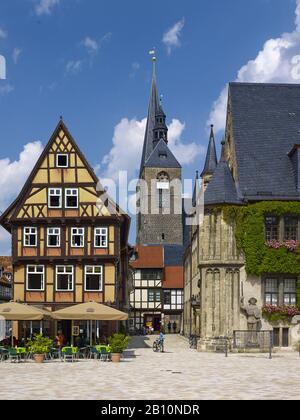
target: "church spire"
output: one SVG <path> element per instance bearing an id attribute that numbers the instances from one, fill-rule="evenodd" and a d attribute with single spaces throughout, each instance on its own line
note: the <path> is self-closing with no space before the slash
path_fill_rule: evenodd
<path id="1" fill-rule="evenodd" d="M 206 158 L 204 168 L 201 174 L 201 178 L 204 178 L 211 177 L 215 170 L 217 165 L 217 156 L 215 142 L 214 129 L 213 131 L 214 126 L 212 125 L 211 124 L 211 129 L 209 141 Z"/>
<path id="2" fill-rule="evenodd" d="M 166 125 L 166 116 L 163 110 L 159 99 L 157 87 L 156 76 L 156 58 L 154 50 L 149 53 L 154 56 L 152 57 L 153 67 L 152 80 L 148 113 L 147 122 L 142 155 L 141 165 L 140 172 L 142 172 L 144 166 L 156 145 L 163 138 L 167 144 L 167 135 L 168 129 Z"/>

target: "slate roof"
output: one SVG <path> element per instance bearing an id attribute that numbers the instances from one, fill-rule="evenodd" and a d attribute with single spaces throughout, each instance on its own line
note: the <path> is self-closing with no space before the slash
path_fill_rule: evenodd
<path id="1" fill-rule="evenodd" d="M 225 203 L 230 204 L 241 204 L 241 200 L 238 196 L 236 185 L 229 167 L 227 162 L 225 159 L 224 148 L 224 144 L 223 144 L 220 162 L 218 164 L 214 172 L 213 176 L 208 185 L 204 194 L 204 199 L 205 205 L 217 204 L 221 204 Z"/>
<path id="2" fill-rule="evenodd" d="M 229 87 L 229 96 L 232 116 L 233 132 L 237 164 L 239 189 L 243 197 L 249 200 L 266 199 L 300 199 L 300 195 L 297 191 L 292 162 L 288 154 L 295 144 L 300 144 L 300 84 L 266 84 L 244 83 L 231 83 Z M 227 172 L 223 162 L 223 173 Z M 230 176 L 227 174 L 227 184 Z M 208 196 L 212 198 L 210 190 Z"/>
<path id="3" fill-rule="evenodd" d="M 153 150 L 153 132 L 155 125 L 155 118 L 156 114 L 160 108 L 157 88 L 156 79 L 155 75 L 153 75 L 150 97 L 148 112 L 147 122 L 143 147 L 141 165 L 141 172 L 144 167 L 145 163 L 148 159 Z"/>
<path id="4" fill-rule="evenodd" d="M 214 134 L 213 130 L 213 126 L 211 126 L 211 131 L 209 141 L 206 158 L 204 168 L 201 174 L 201 177 L 208 174 L 212 174 L 214 171 L 217 165 L 217 156 L 215 142 Z"/>
<path id="5" fill-rule="evenodd" d="M 163 139 L 161 139 L 152 152 L 149 157 L 147 161 L 145 162 L 144 167 L 150 167 L 169 168 L 181 168 L 181 166 L 173 154 L 170 150 L 167 145 Z"/>
<path id="6" fill-rule="evenodd" d="M 140 171 L 140 177 L 144 167 L 151 167 L 174 168 L 182 168 L 168 147 L 166 141 L 162 146 L 161 141 L 155 146 L 153 140 L 155 126 L 156 116 L 165 116 L 162 106 L 159 100 L 157 86 L 156 77 L 155 72 L 153 75 L 151 89 L 148 113 L 147 122 L 143 147 Z M 158 154 L 157 149 L 154 155 L 153 151 L 160 145 L 161 150 L 168 151 L 168 159 L 163 161 L 162 159 L 157 159 Z"/>
<path id="7" fill-rule="evenodd" d="M 180 245 L 164 245 L 164 265 L 167 266 L 183 266 L 183 262 L 184 246 Z"/>

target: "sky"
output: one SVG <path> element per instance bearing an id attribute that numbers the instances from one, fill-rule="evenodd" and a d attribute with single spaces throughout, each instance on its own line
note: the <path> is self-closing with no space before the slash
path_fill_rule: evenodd
<path id="1" fill-rule="evenodd" d="M 155 47 L 157 56 L 157 81 L 169 127 L 169 144 L 176 157 L 182 164 L 184 178 L 194 178 L 196 170 L 202 170 L 208 139 L 208 126 L 215 123 L 218 150 L 225 126 L 227 87 L 229 81 L 254 82 L 297 82 L 300 78 L 300 0 L 151 0 L 0 0 L 0 211 L 4 211 L 19 192 L 44 146 L 49 139 L 61 115 L 86 157 L 101 179 L 108 177 L 116 178 L 118 170 L 127 170 L 129 179 L 136 176 L 140 161 L 150 89 L 152 66 L 148 52 Z M 9 235 L 0 229 L 0 254 L 10 254 Z M 6 79 L 1 79 L 1 55 L 6 61 Z M 135 235 L 133 222 L 131 242 Z"/>

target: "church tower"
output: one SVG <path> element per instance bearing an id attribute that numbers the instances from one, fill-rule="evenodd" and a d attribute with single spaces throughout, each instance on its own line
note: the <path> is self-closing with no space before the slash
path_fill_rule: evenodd
<path id="1" fill-rule="evenodd" d="M 168 146 L 168 130 L 166 122 L 166 116 L 163 110 L 161 100 L 159 99 L 157 87 L 155 64 L 156 60 L 154 56 L 153 61 L 153 73 L 146 129 L 144 141 L 140 171 L 140 182 L 137 188 L 137 207 L 139 211 L 137 219 L 137 244 L 158 245 L 182 245 L 183 241 L 182 208 L 182 194 L 181 183 L 182 171 L 181 166 L 171 151 Z"/>

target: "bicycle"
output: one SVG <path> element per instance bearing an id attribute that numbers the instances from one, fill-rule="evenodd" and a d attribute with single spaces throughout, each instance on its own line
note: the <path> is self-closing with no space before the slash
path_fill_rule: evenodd
<path id="1" fill-rule="evenodd" d="M 153 344 L 153 351 L 156 352 L 164 352 L 164 346 L 163 341 L 162 343 L 160 339 L 156 339 Z"/>

